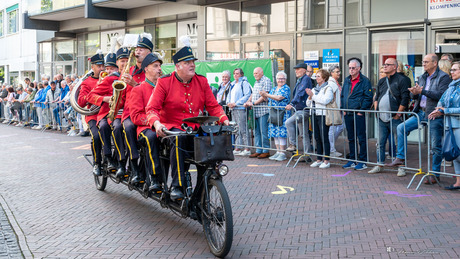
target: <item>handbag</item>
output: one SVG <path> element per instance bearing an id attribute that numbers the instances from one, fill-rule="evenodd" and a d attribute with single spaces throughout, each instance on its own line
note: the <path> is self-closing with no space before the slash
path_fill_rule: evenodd
<path id="1" fill-rule="evenodd" d="M 338 110 L 326 110 L 326 119 L 325 124 L 328 126 L 335 126 L 342 125 L 343 123 L 342 119 L 342 115 L 340 111 Z M 336 101 L 336 95 L 337 94 L 333 93 L 334 98 L 333 99 L 330 103 L 326 105 L 326 108 L 337 109 L 338 109 L 338 107 Z"/>
<path id="2" fill-rule="evenodd" d="M 280 110 L 276 108 L 270 108 L 269 113 L 269 122 L 275 126 L 282 126 L 284 122 L 285 121 L 283 121 L 285 113 L 286 110 Z"/>
<path id="3" fill-rule="evenodd" d="M 233 161 L 234 157 L 232 143 L 232 135 L 215 135 L 211 136 L 207 136 L 200 136 L 194 138 L 194 158 L 197 163 L 208 163 L 218 161 L 228 160 Z"/>
<path id="4" fill-rule="evenodd" d="M 459 155 L 460 157 L 460 149 L 457 144 L 453 131 L 451 120 L 450 116 L 448 116 L 448 121 L 450 125 L 449 129 L 445 131 L 445 135 L 443 140 L 442 151 L 442 157 L 447 161 L 451 161 L 455 160 Z"/>

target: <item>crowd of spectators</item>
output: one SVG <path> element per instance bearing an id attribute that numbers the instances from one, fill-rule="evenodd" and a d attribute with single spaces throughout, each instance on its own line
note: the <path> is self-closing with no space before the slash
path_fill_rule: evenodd
<path id="1" fill-rule="evenodd" d="M 348 73 L 342 77 L 342 72 L 337 64 L 325 69 L 320 69 L 313 75 L 314 68 L 301 62 L 295 66 L 296 81 L 294 87 L 287 85 L 287 74 L 281 71 L 276 74 L 274 84 L 264 73 L 263 68 L 257 67 L 252 71 L 255 82 L 253 86 L 249 83 L 244 71 L 240 68 L 235 68 L 232 75 L 230 71 L 223 71 L 221 83 L 214 93 L 218 102 L 224 109 L 228 117 L 239 125 L 235 140 L 234 154 L 253 158 L 283 161 L 287 159 L 287 153 L 294 152 L 313 154 L 317 156 L 314 161 L 309 158 L 310 166 L 322 169 L 331 167 L 330 158 L 345 156 L 349 161 L 341 167 L 345 169 L 363 170 L 367 168 L 368 161 L 367 114 L 373 114 L 378 125 L 377 156 L 377 165 L 367 172 L 373 174 L 382 172 L 387 167 L 400 167 L 397 176 L 405 176 L 404 166 L 407 166 L 407 137 L 410 132 L 420 127 L 423 122 L 430 120 L 429 126 L 432 158 L 432 171 L 440 172 L 442 159 L 441 151 L 443 134 L 445 129 L 443 114 L 457 114 L 460 106 L 460 70 L 460 63 L 453 63 L 453 55 L 443 55 L 440 60 L 436 54 L 427 54 L 422 61 L 424 72 L 419 78 L 414 79 L 412 71 L 395 58 L 387 58 L 379 69 L 379 81 L 373 88 L 370 81 L 362 72 L 363 63 L 358 57 L 347 60 Z M 4 83 L 0 92 L 0 116 L 4 123 L 40 130 L 41 129 L 67 130 L 70 135 L 87 135 L 81 116 L 73 111 L 69 103 L 70 93 L 78 80 L 74 75 L 61 75 L 54 76 L 52 82 L 49 76 L 43 76 L 41 82 L 32 82 L 27 78 L 15 88 Z M 340 123 L 331 123 L 327 110 L 332 102 L 340 109 L 341 116 Z M 348 145 L 347 154 L 337 152 L 336 143 L 345 128 Z M 460 135 L 460 124 L 458 119 L 454 119 L 451 126 L 455 129 L 455 134 Z M 440 181 L 439 175 L 427 179 L 425 183 L 435 183 Z M 460 160 L 454 160 L 455 172 L 460 175 Z M 460 189 L 460 177 L 449 189 Z M 417 116 L 405 117 L 401 112 L 413 111 Z M 299 147 L 302 140 L 303 152 Z M 390 146 L 386 152 L 387 141 Z M 368 113 L 374 109 L 377 113 Z M 392 160 L 388 163 L 384 163 L 388 159 Z"/>
<path id="2" fill-rule="evenodd" d="M 8 85 L 4 83 L 0 92 L 0 118 L 4 124 L 8 124 L 20 127 L 30 127 L 36 130 L 66 130 L 69 135 L 73 135 L 88 136 L 84 123 L 81 122 L 81 116 L 72 110 L 70 103 L 70 94 L 73 87 L 79 80 L 75 75 L 68 75 L 64 77 L 62 74 L 57 74 L 51 82 L 50 76 L 43 75 L 40 82 L 34 81 L 33 83 L 29 78 L 25 78 L 24 84 L 19 84 L 15 87 Z"/>

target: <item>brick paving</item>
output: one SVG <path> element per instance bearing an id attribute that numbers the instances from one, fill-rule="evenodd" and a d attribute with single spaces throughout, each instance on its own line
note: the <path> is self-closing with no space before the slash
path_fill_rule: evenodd
<path id="1" fill-rule="evenodd" d="M 21 251 L 19 247 L 17 239 L 15 234 L 5 213 L 2 206 L 0 204 L 0 258 L 23 258 Z"/>
<path id="2" fill-rule="evenodd" d="M 341 169 L 337 164 L 326 170 L 313 169 L 302 163 L 295 168 L 286 168 L 284 163 L 238 157 L 234 162 L 228 162 L 230 173 L 224 180 L 231 199 L 234 219 L 234 239 L 229 258 L 452 258 L 460 258 L 460 217 L 459 192 L 446 191 L 436 186 L 424 186 L 418 191 L 406 188 L 411 176 L 397 177 L 393 171 L 370 176 L 366 171 L 350 171 Z M 0 153 L 0 193 L 14 214 L 28 248 L 35 258 L 213 258 L 206 244 L 201 225 L 194 221 L 180 218 L 153 201 L 144 199 L 140 195 L 110 181 L 105 192 L 96 191 L 91 173 L 91 168 L 81 154 L 88 152 L 89 138 L 73 137 L 47 132 L 43 133 L 0 125 L 0 139 L 2 146 Z M 453 183 L 454 179 L 443 177 L 443 184 Z"/>

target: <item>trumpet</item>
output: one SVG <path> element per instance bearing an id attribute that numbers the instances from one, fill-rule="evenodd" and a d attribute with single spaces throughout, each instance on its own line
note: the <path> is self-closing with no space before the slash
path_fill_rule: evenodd
<path id="1" fill-rule="evenodd" d="M 112 83 L 113 90 L 113 94 L 111 98 L 111 100 L 109 104 L 110 106 L 110 110 L 108 116 L 108 118 L 112 121 L 114 120 L 118 113 L 121 93 L 127 87 L 126 83 L 120 80 L 117 80 Z M 129 73 L 129 65 L 131 62 L 133 56 L 134 58 L 134 52 L 135 51 L 131 50 L 126 66 L 123 71 L 123 72 L 120 76 L 121 79 L 125 73 Z"/>
<path id="2" fill-rule="evenodd" d="M 100 76 L 102 79 L 106 77 L 108 74 L 109 73 L 105 71 L 103 72 L 102 72 Z"/>

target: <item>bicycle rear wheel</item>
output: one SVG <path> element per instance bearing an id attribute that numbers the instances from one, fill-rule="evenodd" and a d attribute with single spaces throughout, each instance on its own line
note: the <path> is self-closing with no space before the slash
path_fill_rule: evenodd
<path id="1" fill-rule="evenodd" d="M 208 183 L 208 191 L 209 197 L 206 197 L 206 192 L 204 188 L 201 196 L 202 214 L 202 222 L 203 228 L 207 241 L 209 247 L 214 255 L 218 257 L 225 257 L 230 250 L 233 239 L 233 223 L 231 205 L 227 192 L 221 180 L 210 179 Z"/>

